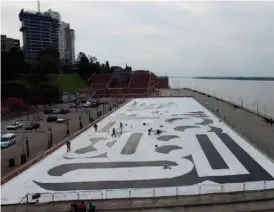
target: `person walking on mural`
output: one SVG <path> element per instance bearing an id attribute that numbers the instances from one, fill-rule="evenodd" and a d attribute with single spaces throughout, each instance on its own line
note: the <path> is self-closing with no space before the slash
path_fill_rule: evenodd
<path id="1" fill-rule="evenodd" d="M 152 128 L 151 128 L 149 129 L 148 130 L 148 135 L 151 135 Z"/>
<path id="2" fill-rule="evenodd" d="M 120 128 L 122 134 L 122 131 L 123 125 L 121 121 L 120 124 Z"/>
<path id="3" fill-rule="evenodd" d="M 116 137 L 116 133 L 115 126 L 112 130 L 112 137 Z"/>
<path id="4" fill-rule="evenodd" d="M 156 131 L 156 135 L 160 135 L 163 131 L 162 131 L 158 129 Z"/>
<path id="5" fill-rule="evenodd" d="M 98 127 L 96 123 L 95 124 L 94 126 L 95 132 L 97 132 Z"/>
<path id="6" fill-rule="evenodd" d="M 87 208 L 87 212 L 93 212 L 98 211 L 95 209 L 97 209 L 96 205 L 95 205 L 91 202 L 89 202 Z"/>
<path id="7" fill-rule="evenodd" d="M 83 201 L 81 201 L 78 208 L 80 209 L 77 211 L 82 212 L 86 212 L 87 210 L 87 206 L 85 202 Z"/>
<path id="8" fill-rule="evenodd" d="M 71 142 L 69 141 L 68 140 L 66 144 L 67 146 L 67 152 L 69 152 L 71 150 L 70 145 L 71 147 Z"/>

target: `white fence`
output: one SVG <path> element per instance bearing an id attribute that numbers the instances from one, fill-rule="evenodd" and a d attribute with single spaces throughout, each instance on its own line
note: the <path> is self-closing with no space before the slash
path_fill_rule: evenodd
<path id="1" fill-rule="evenodd" d="M 40 202 L 40 203 L 64 201 L 87 200 L 95 200 L 118 199 L 141 198 L 150 198 L 170 196 L 195 195 L 211 194 L 226 193 L 235 192 L 256 191 L 263 190 L 274 189 L 274 181 L 261 181 L 257 182 L 240 183 L 222 184 L 204 184 L 191 186 L 173 187 L 147 188 L 120 189 L 101 190 L 81 191 L 76 191 L 45 193 L 40 193 L 40 199 L 32 199 L 33 194 L 27 194 L 19 204 L 31 203 Z"/>

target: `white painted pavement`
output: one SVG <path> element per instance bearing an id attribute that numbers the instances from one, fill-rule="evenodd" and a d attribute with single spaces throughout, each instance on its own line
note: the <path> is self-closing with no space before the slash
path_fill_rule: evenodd
<path id="1" fill-rule="evenodd" d="M 71 152 L 66 153 L 66 146 L 63 146 L 53 153 L 5 184 L 1 188 L 1 200 L 2 204 L 8 204 L 17 203 L 28 193 L 57 192 L 53 190 L 47 190 L 42 188 L 33 182 L 50 183 L 86 182 L 109 181 L 146 180 L 152 179 L 156 180 L 163 179 L 170 179 L 187 174 L 195 168 L 199 177 L 246 175 L 250 173 L 238 158 L 231 152 L 219 137 L 213 132 L 209 132 L 210 126 L 196 125 L 206 119 L 210 119 L 214 122 L 209 125 L 220 128 L 226 133 L 270 175 L 274 178 L 274 164 L 247 142 L 244 140 L 212 114 L 203 107 L 192 98 L 171 98 L 157 98 L 135 99 L 98 123 L 98 131 L 96 134 L 93 127 L 78 136 L 71 141 Z M 162 167 L 157 166 L 151 167 L 130 167 L 90 169 L 79 169 L 70 171 L 60 176 L 53 176 L 48 174 L 49 170 L 56 166 L 64 164 L 80 163 L 113 162 L 127 162 L 160 161 L 163 160 L 174 161 L 177 165 L 167 170 Z M 223 185 L 207 180 L 198 184 L 188 186 L 157 188 L 155 194 L 157 196 L 164 196 L 185 194 L 186 195 L 201 193 L 222 192 L 227 192 L 243 190 L 243 183 L 223 183 Z M 207 157 L 195 135 L 206 134 L 227 165 L 228 169 L 213 169 Z M 140 142 L 133 154 L 121 154 L 122 149 L 127 144 L 129 137 L 134 133 L 143 133 Z M 274 188 L 274 182 L 268 180 L 268 182 L 247 182 L 244 189 L 250 190 L 268 188 Z M 133 188 L 131 194 L 132 197 L 145 197 L 150 195 L 154 195 L 150 188 Z M 99 140 L 93 147 L 97 150 L 78 155 L 75 151 L 78 149 L 84 148 L 92 144 L 90 140 L 96 137 L 102 137 L 106 140 Z M 103 191 L 104 195 L 115 198 L 121 198 L 128 194 L 128 189 L 120 190 L 123 188 L 113 190 L 107 194 Z M 181 147 L 181 149 L 176 149 L 165 154 L 154 151 L 156 149 L 156 144 L 158 147 L 170 145 Z M 112 128 L 105 133 L 99 133 L 100 129 L 104 128 L 109 122 L 115 122 L 115 127 L 117 134 L 116 138 L 111 136 Z M 193 117 L 185 114 L 199 111 L 203 112 L 208 118 Z M 164 141 L 156 140 L 161 135 L 172 135 L 180 137 Z M 197 126 L 200 128 L 191 128 L 187 129 L 183 132 L 174 130 L 175 126 Z M 160 135 L 156 136 L 154 130 L 149 137 L 148 132 L 148 128 L 159 129 L 165 131 Z M 174 120 L 171 124 L 165 120 L 178 117 L 190 119 L 182 119 Z M 107 158 L 90 158 L 107 153 Z M 123 133 L 119 136 L 120 128 L 120 122 L 123 122 Z M 187 156 L 192 156 L 193 162 L 185 158 Z M 90 198 L 101 198 L 100 195 L 91 196 Z M 113 146 L 108 144 L 113 141 Z M 198 189 L 199 185 L 205 185 Z M 45 199 L 43 201 L 49 201 Z"/>

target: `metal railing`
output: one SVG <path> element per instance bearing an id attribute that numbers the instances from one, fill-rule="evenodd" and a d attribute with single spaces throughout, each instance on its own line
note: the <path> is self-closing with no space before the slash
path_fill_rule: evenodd
<path id="1" fill-rule="evenodd" d="M 28 193 L 27 195 L 23 197 L 21 201 L 15 206 L 14 211 L 16 212 L 20 212 L 25 204 L 36 203 L 48 203 L 66 201 L 91 200 L 98 200 L 121 199 L 146 198 L 152 198 L 172 196 L 184 196 L 211 194 L 221 194 L 235 192 L 260 191 L 274 189 L 274 181 L 259 181 L 257 182 L 238 183 L 222 184 L 205 184 L 188 186 L 174 187 L 147 188 L 118 189 L 99 190 L 81 191 L 56 192 L 52 192 L 40 193 L 39 199 L 32 199 L 33 194 Z"/>
<path id="2" fill-rule="evenodd" d="M 269 157 L 273 158 L 274 156 L 274 144 L 272 143 L 267 143 L 260 140 L 254 139 L 254 137 L 251 132 L 246 132 L 238 125 L 231 120 L 230 120 L 228 116 L 224 116 L 222 115 L 214 109 L 208 104 L 204 104 L 197 99 L 198 103 L 199 102 L 206 108 L 210 111 L 216 116 L 222 120 L 223 120 L 225 124 L 226 124 L 244 139 L 249 141 L 256 147 L 264 151 Z"/>
<path id="3" fill-rule="evenodd" d="M 228 99 L 227 99 L 222 96 L 217 96 L 215 92 L 214 94 L 207 93 L 203 91 L 190 89 L 191 88 L 185 88 L 191 90 L 195 92 L 197 92 L 201 94 L 206 95 L 210 97 L 218 99 L 229 104 L 237 106 L 237 107 L 247 111 L 251 113 L 255 114 L 263 118 L 269 118 L 267 119 L 274 118 L 274 117 L 271 116 L 266 114 L 265 115 L 265 111 L 263 112 L 258 109 L 258 105 L 256 109 L 252 107 L 249 105 L 244 105 L 243 103 L 243 99 L 242 97 L 238 98 L 242 101 L 240 103 L 232 100 L 231 97 L 231 95 L 230 94 Z M 259 101 L 254 102 L 258 104 L 258 102 Z"/>

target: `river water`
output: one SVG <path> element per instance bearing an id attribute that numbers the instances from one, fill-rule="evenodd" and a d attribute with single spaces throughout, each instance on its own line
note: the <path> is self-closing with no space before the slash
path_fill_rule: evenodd
<path id="1" fill-rule="evenodd" d="M 257 111 L 261 114 L 266 114 L 266 115 L 274 118 L 274 81 L 263 81 L 241 80 L 221 80 L 203 79 L 181 78 L 169 78 L 169 83 L 172 88 L 189 88 L 204 92 L 216 97 L 221 98 L 226 100 L 243 106 L 253 111 Z"/>

